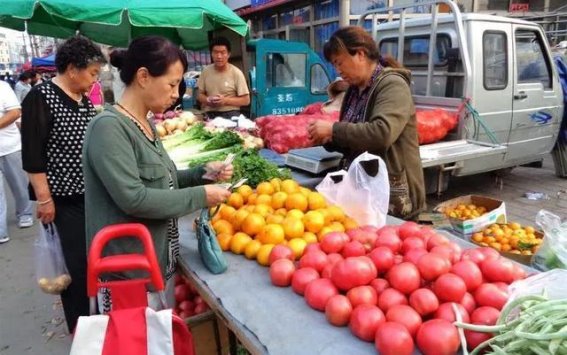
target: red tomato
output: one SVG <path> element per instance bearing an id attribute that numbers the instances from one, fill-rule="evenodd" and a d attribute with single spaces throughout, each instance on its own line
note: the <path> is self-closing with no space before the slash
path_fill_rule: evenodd
<path id="1" fill-rule="evenodd" d="M 449 243 L 449 241 L 445 236 L 438 234 L 433 234 L 429 239 L 427 243 L 427 247 L 428 251 L 431 251 L 434 247 L 447 244 Z"/>
<path id="2" fill-rule="evenodd" d="M 322 251 L 313 250 L 315 251 L 310 251 L 306 253 L 300 258 L 299 263 L 299 267 L 302 268 L 309 267 L 314 268 L 318 273 L 322 272 L 323 268 L 327 265 L 328 261 L 327 255 Z"/>
<path id="3" fill-rule="evenodd" d="M 326 234 L 320 244 L 320 247 L 322 251 L 328 254 L 333 253 L 340 253 L 347 242 L 347 236 L 340 232 L 332 232 L 327 234 Z"/>
<path id="4" fill-rule="evenodd" d="M 371 286 L 358 286 L 349 290 L 346 295 L 350 302 L 353 308 L 361 304 L 366 304 L 377 305 L 378 300 L 378 296 L 376 290 Z"/>
<path id="5" fill-rule="evenodd" d="M 421 288 L 416 290 L 411 294 L 409 298 L 409 302 L 412 308 L 416 310 L 416 312 L 422 316 L 428 315 L 436 311 L 439 306 L 439 302 L 437 296 L 430 289 Z"/>
<path id="6" fill-rule="evenodd" d="M 306 287 L 304 296 L 306 301 L 308 305 L 317 310 L 321 311 L 325 311 L 325 307 L 328 300 L 333 296 L 338 294 L 338 290 L 329 279 L 320 279 L 322 278 L 311 281 Z"/>
<path id="7" fill-rule="evenodd" d="M 497 259 L 488 259 L 482 262 L 480 266 L 483 275 L 487 281 L 492 282 L 500 282 L 511 283 L 514 279 L 515 272 L 514 271 L 514 266 L 513 262 L 507 259 L 503 258 Z"/>
<path id="8" fill-rule="evenodd" d="M 467 290 L 465 282 L 458 276 L 454 274 L 449 273 L 439 276 L 433 285 L 433 290 L 441 302 L 460 302 L 463 298 Z"/>
<path id="9" fill-rule="evenodd" d="M 482 306 L 487 306 L 495 308 L 500 311 L 508 299 L 508 293 L 497 286 L 497 285 L 489 283 L 484 283 L 477 288 L 474 293 L 474 297 L 477 305 Z"/>
<path id="10" fill-rule="evenodd" d="M 353 334 L 361 339 L 369 342 L 374 341 L 378 326 L 385 321 L 385 317 L 382 311 L 374 305 L 362 304 L 353 309 L 349 324 L 350 329 Z"/>
<path id="11" fill-rule="evenodd" d="M 331 272 L 331 279 L 333 282 L 340 290 L 347 291 L 354 287 L 368 284 L 377 277 L 377 271 L 371 259 L 365 256 L 361 256 L 357 257 L 350 257 L 336 263 Z"/>
<path id="12" fill-rule="evenodd" d="M 428 254 L 427 250 L 425 249 L 412 249 L 410 250 L 404 254 L 403 261 L 408 262 L 410 262 L 416 265 L 417 265 L 419 260 L 423 255 Z"/>
<path id="13" fill-rule="evenodd" d="M 478 248 L 475 248 L 471 249 L 464 250 L 461 260 L 468 260 L 472 261 L 478 265 L 480 265 L 485 259 L 486 258 L 484 253 Z"/>
<path id="14" fill-rule="evenodd" d="M 377 296 L 381 296 L 380 295 L 385 289 L 389 288 L 389 284 L 387 280 L 381 278 L 377 278 L 377 279 L 372 280 L 369 285 L 373 287 L 377 293 Z"/>
<path id="15" fill-rule="evenodd" d="M 445 274 L 450 271 L 451 265 L 448 259 L 440 255 L 433 253 L 429 253 L 422 256 L 418 261 L 417 266 L 419 270 L 421 276 L 424 280 L 428 281 L 432 281 L 436 279 L 441 275 Z"/>
<path id="16" fill-rule="evenodd" d="M 332 253 L 327 255 L 328 260 L 328 264 L 334 265 L 335 263 L 339 261 L 344 260 L 343 256 L 340 254 L 336 253 Z"/>
<path id="17" fill-rule="evenodd" d="M 430 253 L 438 254 L 444 257 L 450 261 L 451 263 L 455 263 L 459 259 L 456 259 L 456 255 L 453 247 L 451 247 L 451 243 L 448 243 L 444 245 L 440 245 L 435 247 L 430 250 Z"/>
<path id="18" fill-rule="evenodd" d="M 503 282 L 493 282 L 493 284 L 503 291 L 507 293 L 508 293 L 508 291 L 509 285 Z"/>
<path id="19" fill-rule="evenodd" d="M 458 262 L 453 265 L 450 272 L 458 276 L 465 282 L 468 292 L 473 292 L 481 284 L 483 280 L 483 276 L 481 271 L 479 267 L 472 261 L 468 260 L 464 260 Z"/>
<path id="20" fill-rule="evenodd" d="M 305 247 L 304 254 L 306 254 L 312 251 L 318 250 L 316 251 L 322 251 L 319 243 L 310 243 Z"/>
<path id="21" fill-rule="evenodd" d="M 460 303 L 470 315 L 476 308 L 476 302 L 472 294 L 467 292 L 464 296 Z"/>
<path id="22" fill-rule="evenodd" d="M 427 226 L 425 226 L 421 228 L 419 235 L 419 236 L 425 243 L 426 245 L 426 247 L 429 240 L 432 236 L 437 235 L 436 231 L 432 228 Z"/>
<path id="23" fill-rule="evenodd" d="M 330 264 L 329 262 L 323 269 L 321 273 L 321 278 L 323 278 L 330 279 L 331 277 L 332 267 L 333 269 L 334 264 Z"/>
<path id="24" fill-rule="evenodd" d="M 325 314 L 328 322 L 335 326 L 346 326 L 349 322 L 353 308 L 350 302 L 347 297 L 343 295 L 338 294 L 329 298 L 325 307 Z"/>
<path id="25" fill-rule="evenodd" d="M 304 294 L 307 284 L 316 279 L 320 278 L 319 273 L 315 269 L 306 267 L 306 268 L 299 269 L 295 271 L 292 277 L 292 281 L 291 285 L 294 292 L 300 295 Z"/>
<path id="26" fill-rule="evenodd" d="M 362 243 L 361 243 L 357 241 L 351 241 L 347 243 L 346 243 L 343 248 L 341 254 L 344 258 L 362 256 L 366 254 L 366 251 Z"/>
<path id="27" fill-rule="evenodd" d="M 413 263 L 404 262 L 393 266 L 390 270 L 387 275 L 387 279 L 391 286 L 401 292 L 407 295 L 419 288 L 421 283 L 420 273 L 418 269 Z"/>
<path id="28" fill-rule="evenodd" d="M 400 324 L 392 322 L 384 322 L 378 326 L 375 338 L 375 345 L 380 355 L 411 355 L 414 351 L 414 342 L 412 337 L 404 326 Z"/>
<path id="29" fill-rule="evenodd" d="M 420 235 L 421 227 L 420 225 L 414 222 L 409 221 L 402 224 L 399 229 L 398 233 L 401 239 L 404 240 L 411 237 L 417 237 Z"/>
<path id="30" fill-rule="evenodd" d="M 393 253 L 397 253 L 401 249 L 402 241 L 394 231 L 388 230 L 379 233 L 374 246 L 377 247 L 386 247 L 392 250 Z"/>
<path id="31" fill-rule="evenodd" d="M 523 267 L 518 264 L 514 263 L 513 267 L 514 267 L 513 277 L 513 281 L 521 280 L 526 278 L 527 277 L 527 273 Z"/>
<path id="32" fill-rule="evenodd" d="M 500 311 L 494 307 L 481 306 L 474 310 L 471 315 L 471 322 L 474 324 L 491 325 L 495 325 L 500 315 Z"/>
<path id="33" fill-rule="evenodd" d="M 481 252 L 482 252 L 485 257 L 485 261 L 487 259 L 498 259 L 501 257 L 499 253 L 499 252 L 492 248 L 488 247 L 481 247 L 477 249 Z"/>
<path id="34" fill-rule="evenodd" d="M 402 243 L 402 251 L 401 249 L 402 254 L 405 254 L 411 250 L 416 249 L 425 249 L 426 246 L 424 241 L 418 237 L 407 237 L 409 238 L 404 239 Z"/>
<path id="35" fill-rule="evenodd" d="M 270 272 L 270 278 L 273 285 L 282 287 L 286 287 L 290 286 L 293 275 L 295 271 L 295 266 L 294 262 L 288 259 L 280 259 L 276 260 L 271 264 L 269 274 Z"/>
<path id="36" fill-rule="evenodd" d="M 174 289 L 174 294 L 176 303 L 179 303 L 187 299 L 188 297 L 187 287 L 184 285 L 176 285 Z"/>
<path id="37" fill-rule="evenodd" d="M 459 349 L 460 343 L 458 332 L 456 327 L 446 320 L 440 319 L 435 319 L 424 322 L 418 331 L 417 338 L 417 346 L 424 355 L 452 355 L 457 353 Z"/>
<path id="38" fill-rule="evenodd" d="M 354 229 L 347 231 L 348 236 L 350 237 L 352 241 L 356 241 L 362 244 L 365 248 L 365 252 L 369 252 L 374 246 L 377 236 L 376 232 L 376 228 L 371 226 L 365 226 L 365 227 Z"/>
<path id="39" fill-rule="evenodd" d="M 462 305 L 458 303 L 449 302 L 441 304 L 435 313 L 433 317 L 437 319 L 443 319 L 448 321 L 452 323 L 456 321 L 456 317 L 452 304 L 455 304 L 462 317 L 462 321 L 469 324 L 470 318 L 469 314 L 466 310 Z"/>
<path id="40" fill-rule="evenodd" d="M 179 310 L 182 311 L 189 312 L 193 310 L 195 306 L 195 303 L 189 300 L 183 300 L 178 306 Z"/>
<path id="41" fill-rule="evenodd" d="M 470 351 L 474 350 L 477 346 L 486 341 L 492 338 L 493 335 L 490 333 L 484 333 L 476 332 L 468 330 L 464 330 L 464 333 L 467 344 L 467 349 Z"/>
<path id="42" fill-rule="evenodd" d="M 200 314 L 206 312 L 208 309 L 209 311 L 209 306 L 205 303 L 204 302 L 196 305 L 194 310 L 195 314 Z"/>
<path id="43" fill-rule="evenodd" d="M 390 322 L 395 322 L 403 325 L 408 331 L 412 337 L 414 337 L 422 323 L 421 316 L 411 307 L 407 305 L 397 305 L 390 307 L 386 314 L 386 320 Z"/>
<path id="44" fill-rule="evenodd" d="M 385 247 L 378 247 L 369 252 L 368 256 L 372 261 L 376 267 L 378 273 L 384 273 L 388 271 L 394 264 L 394 253 L 389 248 Z"/>
<path id="45" fill-rule="evenodd" d="M 291 248 L 288 247 L 284 245 L 277 245 L 272 248 L 272 249 L 269 256 L 269 265 L 270 265 L 274 262 L 279 259 L 289 259 L 290 261 L 294 261 L 295 259 L 294 253 Z"/>
<path id="46" fill-rule="evenodd" d="M 376 231 L 377 236 L 383 233 L 392 233 L 398 236 L 399 226 L 389 225 L 385 225 L 384 227 L 380 228 Z"/>
<path id="47" fill-rule="evenodd" d="M 378 305 L 380 309 L 384 312 L 388 311 L 390 307 L 397 305 L 407 305 L 408 303 L 407 299 L 404 294 L 393 288 L 388 288 L 382 292 L 379 296 L 378 301 Z"/>

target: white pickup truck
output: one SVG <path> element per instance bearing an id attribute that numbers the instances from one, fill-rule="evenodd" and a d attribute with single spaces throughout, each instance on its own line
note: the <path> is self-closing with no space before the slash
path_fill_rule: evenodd
<path id="1" fill-rule="evenodd" d="M 458 127 L 441 142 L 420 146 L 422 163 L 429 178 L 436 182 L 437 193 L 447 187 L 442 178 L 448 174 L 461 176 L 502 169 L 539 161 L 552 149 L 557 138 L 564 106 L 561 86 L 544 32 L 540 26 L 535 23 L 503 17 L 471 13 L 462 14 L 455 3 L 449 0 L 441 0 L 368 11 L 361 16 L 358 24 L 370 29 L 381 53 L 391 55 L 412 71 L 412 90 L 416 107 L 422 109 L 440 107 L 456 113 L 465 98 L 479 115 L 473 115 L 467 110 L 461 110 Z M 419 13 L 426 8 L 430 13 Z"/>

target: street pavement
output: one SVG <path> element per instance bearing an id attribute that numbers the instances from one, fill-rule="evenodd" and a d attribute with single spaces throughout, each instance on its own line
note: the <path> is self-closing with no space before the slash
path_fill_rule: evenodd
<path id="1" fill-rule="evenodd" d="M 72 340 L 66 331 L 62 310 L 57 297 L 43 294 L 35 283 L 33 242 L 38 230 L 37 222 L 32 228 L 24 229 L 17 228 L 13 210 L 13 202 L 7 188 L 10 222 L 11 241 L 0 246 L 0 355 L 59 355 L 68 354 Z M 492 173 L 455 179 L 450 182 L 449 190 L 442 194 L 440 198 L 432 195 L 428 197 L 428 204 L 430 209 L 440 202 L 460 195 L 477 194 L 494 197 L 505 201 L 509 221 L 513 221 L 528 225 L 534 225 L 536 214 L 542 207 L 556 213 L 563 218 L 567 218 L 567 193 L 556 197 L 560 191 L 567 190 L 567 180 L 555 176 L 551 157 L 544 160 L 543 168 L 517 167 L 504 177 L 501 185 Z M 525 192 L 542 192 L 550 199 L 531 201 L 524 197 Z"/>

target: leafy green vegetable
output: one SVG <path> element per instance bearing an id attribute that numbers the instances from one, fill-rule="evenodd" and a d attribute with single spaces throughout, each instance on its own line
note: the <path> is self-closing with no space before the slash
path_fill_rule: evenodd
<path id="1" fill-rule="evenodd" d="M 183 145 L 187 142 L 194 140 L 202 141 L 207 140 L 213 138 L 213 134 L 206 130 L 205 129 L 203 124 L 199 123 L 194 125 L 183 133 L 177 134 L 163 140 L 162 142 L 165 149 L 169 151 L 176 147 Z"/>
<path id="2" fill-rule="evenodd" d="M 291 178 L 291 172 L 287 169 L 279 169 L 277 165 L 268 161 L 259 155 L 258 151 L 251 149 L 247 149 L 236 155 L 233 163 L 234 169 L 233 181 L 237 181 L 243 178 L 248 178 L 247 184 L 255 188 L 260 182 L 276 178 L 286 179 Z"/>
<path id="3" fill-rule="evenodd" d="M 225 131 L 217 133 L 211 133 L 205 130 L 201 127 L 196 129 L 191 135 L 194 139 L 186 140 L 181 144 L 169 149 L 166 148 L 171 159 L 175 162 L 177 166 L 182 167 L 186 166 L 193 160 L 198 159 L 202 159 L 215 154 L 211 152 L 221 153 L 216 151 L 230 148 L 236 146 L 240 146 L 243 142 L 239 135 L 230 131 Z"/>

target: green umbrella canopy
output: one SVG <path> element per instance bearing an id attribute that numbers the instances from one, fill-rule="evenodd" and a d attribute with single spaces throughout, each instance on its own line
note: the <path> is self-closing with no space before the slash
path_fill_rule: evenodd
<path id="1" fill-rule="evenodd" d="M 247 24 L 237 15 L 219 0 L 2 0 L 0 7 L 0 26 L 21 31 L 27 29 L 29 34 L 63 38 L 67 38 L 78 32 L 96 42 L 125 48 L 132 38 L 150 34 L 163 36 L 187 49 L 200 49 L 208 47 L 208 32 L 215 29 L 228 28 L 242 36 L 247 34 Z"/>

